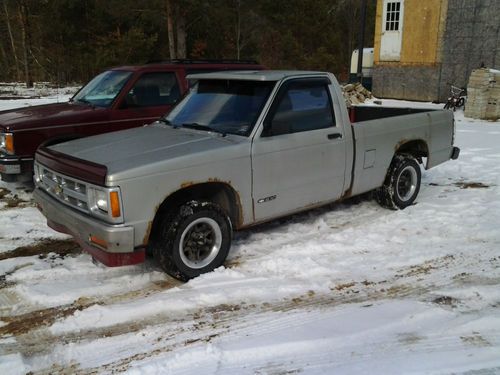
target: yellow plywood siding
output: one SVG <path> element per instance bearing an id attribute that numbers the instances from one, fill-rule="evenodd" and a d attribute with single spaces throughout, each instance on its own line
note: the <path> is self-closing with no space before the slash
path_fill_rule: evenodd
<path id="1" fill-rule="evenodd" d="M 398 65 L 433 65 L 441 60 L 440 56 L 442 36 L 445 22 L 447 5 L 447 0 L 404 0 L 404 15 L 400 61 L 390 63 Z M 377 0 L 377 8 L 374 47 L 374 54 L 375 64 L 384 63 L 380 58 L 380 46 L 382 31 L 382 24 L 384 8 L 383 5 L 383 0 Z"/>
<path id="2" fill-rule="evenodd" d="M 374 64 L 378 64 L 380 61 L 380 51 L 381 37 L 383 17 L 383 12 L 382 14 L 383 8 L 383 0 L 377 0 L 376 13 L 375 27 L 374 40 Z"/>

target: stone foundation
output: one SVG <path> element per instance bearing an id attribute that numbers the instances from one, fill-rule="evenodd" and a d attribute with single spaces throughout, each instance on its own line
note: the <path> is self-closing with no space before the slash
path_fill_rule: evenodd
<path id="1" fill-rule="evenodd" d="M 422 101 L 435 101 L 439 99 L 439 66 L 416 66 L 374 65 L 373 82 L 373 94 L 375 97 L 400 99 Z"/>

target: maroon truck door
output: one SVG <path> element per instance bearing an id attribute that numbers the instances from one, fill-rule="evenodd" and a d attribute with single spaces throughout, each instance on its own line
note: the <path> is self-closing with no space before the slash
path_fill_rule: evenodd
<path id="1" fill-rule="evenodd" d="M 112 111 L 110 118 L 110 131 L 115 131 L 140 126 L 151 123 L 163 115 L 169 112 L 181 96 L 181 87 L 175 72 L 145 72 L 138 77 L 133 84 L 125 88 L 126 92 L 122 93 Z"/>

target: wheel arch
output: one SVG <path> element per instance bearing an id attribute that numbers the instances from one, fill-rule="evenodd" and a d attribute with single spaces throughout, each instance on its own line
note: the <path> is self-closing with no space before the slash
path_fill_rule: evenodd
<path id="1" fill-rule="evenodd" d="M 157 231 L 162 217 L 168 212 L 175 212 L 184 203 L 193 200 L 198 200 L 209 201 L 218 205 L 226 212 L 230 219 L 233 228 L 238 228 L 242 226 L 243 220 L 243 213 L 240 198 L 238 193 L 229 183 L 220 181 L 211 181 L 199 183 L 185 183 L 181 188 L 167 196 L 158 207 L 155 214 L 148 237 L 148 242 Z"/>
<path id="2" fill-rule="evenodd" d="M 418 162 L 422 164 L 422 157 L 429 157 L 429 149 L 427 144 L 425 140 L 419 139 L 413 140 L 405 140 L 398 143 L 395 148 L 395 155 L 405 154 L 410 155 L 416 158 Z"/>

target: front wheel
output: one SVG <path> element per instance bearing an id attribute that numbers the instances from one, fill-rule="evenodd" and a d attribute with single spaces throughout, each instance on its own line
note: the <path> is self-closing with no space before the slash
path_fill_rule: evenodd
<path id="1" fill-rule="evenodd" d="M 222 208 L 211 202 L 190 201 L 182 205 L 176 213 L 167 216 L 162 220 L 157 237 L 153 245 L 153 255 L 168 274 L 180 280 L 185 281 L 211 271 L 222 265 L 230 250 L 232 232 L 230 220 Z"/>
<path id="2" fill-rule="evenodd" d="M 421 178 L 421 173 L 419 165 L 416 159 L 410 155 L 401 154 L 395 156 L 390 166 L 383 186 L 378 189 L 375 195 L 378 202 L 383 206 L 392 209 L 403 209 L 413 204 L 420 190 Z"/>

